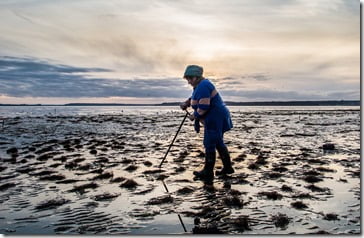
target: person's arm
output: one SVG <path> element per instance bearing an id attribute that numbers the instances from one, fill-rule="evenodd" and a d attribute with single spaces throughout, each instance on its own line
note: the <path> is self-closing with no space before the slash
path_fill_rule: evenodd
<path id="1" fill-rule="evenodd" d="M 211 93 L 216 89 L 209 87 L 211 85 L 205 84 L 204 87 L 199 87 L 197 94 L 198 94 L 198 100 L 194 103 L 197 103 L 197 110 L 195 110 L 193 114 L 194 118 L 200 119 L 207 113 L 210 108 Z"/>

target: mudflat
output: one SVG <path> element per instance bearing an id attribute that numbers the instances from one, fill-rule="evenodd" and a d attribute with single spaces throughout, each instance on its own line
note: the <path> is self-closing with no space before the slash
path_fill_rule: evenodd
<path id="1" fill-rule="evenodd" d="M 319 108 L 307 110 L 304 106 L 295 109 L 243 110 L 236 106 L 231 111 L 234 128 L 224 136 L 231 155 L 235 173 L 225 177 L 215 177 L 214 186 L 205 187 L 200 180 L 194 180 L 192 172 L 202 168 L 204 159 L 202 135 L 194 132 L 192 122 L 186 121 L 162 168 L 157 168 L 185 113 L 175 110 L 164 110 L 148 113 L 141 112 L 137 113 L 121 112 L 109 114 L 100 112 L 87 115 L 67 114 L 28 115 L 1 117 L 4 123 L 0 124 L 0 234 L 177 234 L 190 233 L 247 234 L 359 234 L 361 229 L 360 214 L 360 109 Z M 223 167 L 218 156 L 215 170 Z"/>

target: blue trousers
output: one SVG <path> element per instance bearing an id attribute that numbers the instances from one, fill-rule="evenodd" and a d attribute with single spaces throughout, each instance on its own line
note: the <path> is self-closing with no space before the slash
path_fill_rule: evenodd
<path id="1" fill-rule="evenodd" d="M 215 152 L 216 148 L 219 148 L 226 147 L 226 146 L 223 141 L 223 134 L 225 134 L 221 131 L 214 130 L 210 130 L 205 128 L 204 133 L 204 137 L 203 142 L 205 149 L 205 151 L 206 153 Z"/>

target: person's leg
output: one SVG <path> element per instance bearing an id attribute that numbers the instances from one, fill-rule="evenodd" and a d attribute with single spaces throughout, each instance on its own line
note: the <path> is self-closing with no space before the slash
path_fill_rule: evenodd
<path id="1" fill-rule="evenodd" d="M 219 171 L 216 171 L 216 175 L 222 175 L 231 174 L 235 172 L 231 164 L 231 159 L 226 145 L 224 144 L 223 139 L 223 135 L 222 135 L 217 142 L 216 148 L 217 148 L 219 154 L 223 164 L 223 168 Z"/>
<path id="2" fill-rule="evenodd" d="M 216 149 L 217 133 L 214 131 L 205 130 L 204 135 L 204 141 L 203 141 L 205 149 L 205 163 L 204 168 L 200 171 L 195 171 L 193 174 L 197 177 L 204 180 L 206 184 L 212 184 L 214 175 L 213 171 L 216 159 Z"/>

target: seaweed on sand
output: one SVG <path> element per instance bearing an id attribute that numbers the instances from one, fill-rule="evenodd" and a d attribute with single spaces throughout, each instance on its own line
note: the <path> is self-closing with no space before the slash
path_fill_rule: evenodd
<path id="1" fill-rule="evenodd" d="M 223 200 L 224 204 L 230 207 L 235 207 L 242 208 L 244 205 L 243 201 L 238 197 L 240 196 L 234 195 L 229 195 L 223 198 Z"/>
<path id="2" fill-rule="evenodd" d="M 275 226 L 284 229 L 288 226 L 289 222 L 289 219 L 287 215 L 285 214 L 278 213 L 277 215 L 272 216 L 272 220 Z"/>
<path id="3" fill-rule="evenodd" d="M 251 230 L 250 225 L 250 220 L 248 216 L 244 215 L 241 216 L 236 218 L 231 219 L 229 223 L 231 223 L 237 230 L 242 231 Z"/>
<path id="4" fill-rule="evenodd" d="M 69 202 L 70 200 L 65 199 L 61 198 L 55 198 L 57 199 L 53 199 L 42 202 L 35 207 L 35 209 L 40 210 L 52 209 L 60 206 L 65 204 Z"/>
<path id="5" fill-rule="evenodd" d="M 204 226 L 200 225 L 195 226 L 192 230 L 193 234 L 223 234 L 223 232 L 218 228 L 216 224 L 212 224 L 208 223 L 208 224 Z"/>

